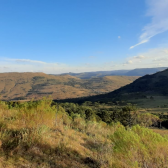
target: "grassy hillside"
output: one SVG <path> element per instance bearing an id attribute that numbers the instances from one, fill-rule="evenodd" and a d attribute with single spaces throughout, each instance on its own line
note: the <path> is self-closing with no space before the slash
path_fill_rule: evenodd
<path id="1" fill-rule="evenodd" d="M 0 91 L 1 99 L 4 100 L 15 100 L 19 99 L 22 100 L 39 99 L 43 97 L 48 95 L 52 95 L 53 99 L 61 99 L 81 97 L 95 95 L 112 91 L 132 82 L 133 81 L 139 77 L 112 76 L 108 77 L 107 77 L 87 79 L 79 79 L 79 78 L 68 75 L 59 76 L 49 75 L 42 73 L 0 73 Z"/>
<path id="2" fill-rule="evenodd" d="M 126 128 L 116 121 L 106 125 L 96 114 L 92 113 L 90 107 L 85 104 L 82 106 L 67 103 L 56 106 L 51 106 L 52 101 L 44 99 L 37 102 L 29 102 L 12 106 L 5 105 L 5 102 L 0 102 L 0 167 L 13 168 L 38 168 L 78 168 L 142 168 L 146 167 L 155 168 L 164 168 L 168 166 L 168 139 L 167 137 L 168 133 L 165 129 L 164 134 L 156 129 L 154 130 L 137 125 L 131 127 L 133 128 Z M 150 123 L 149 118 L 152 115 L 141 117 L 142 124 L 147 122 Z M 67 112 L 70 106 L 72 110 L 71 115 Z M 74 113 L 75 109 L 77 109 L 78 114 Z M 123 111 L 125 114 L 126 107 L 124 107 Z M 85 108 L 84 113 L 81 111 Z M 86 115 L 80 115 L 79 113 L 84 114 Z M 107 116 L 102 113 L 104 117 Z"/>

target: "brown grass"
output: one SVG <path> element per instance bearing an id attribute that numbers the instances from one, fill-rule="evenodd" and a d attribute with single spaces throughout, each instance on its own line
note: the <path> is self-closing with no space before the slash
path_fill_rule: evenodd
<path id="1" fill-rule="evenodd" d="M 131 168 L 140 167 L 145 168 L 145 165 L 149 167 L 155 168 L 159 167 L 163 168 L 167 166 L 168 144 L 168 140 L 150 130 L 149 129 L 137 126 L 127 131 L 121 124 L 117 123 L 110 126 L 103 122 L 90 121 L 86 121 L 78 115 L 73 121 L 67 114 L 62 107 L 59 106 L 58 112 L 55 107 L 50 106 L 52 100 L 44 99 L 39 102 L 37 106 L 25 104 L 18 108 L 8 109 L 4 102 L 0 102 L 0 167 L 13 168 L 38 168 L 68 168 L 66 167 L 75 168 L 120 168 Z"/>
<path id="2" fill-rule="evenodd" d="M 12 100 L 22 99 L 31 100 L 32 98 L 37 99 L 39 99 L 45 96 L 52 95 L 53 99 L 59 99 L 74 98 L 95 95 L 112 91 L 132 82 L 133 81 L 139 77 L 112 76 L 100 78 L 86 79 L 88 80 L 82 79 L 81 79 L 68 75 L 63 75 L 59 76 L 49 75 L 42 73 L 0 73 L 0 89 L 1 99 L 4 100 Z"/>

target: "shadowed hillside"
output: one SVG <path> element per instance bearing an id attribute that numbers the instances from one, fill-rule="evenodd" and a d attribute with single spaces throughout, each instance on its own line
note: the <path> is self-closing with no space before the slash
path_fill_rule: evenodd
<path id="1" fill-rule="evenodd" d="M 0 76 L 0 91 L 1 99 L 4 100 L 28 100 L 33 99 L 31 98 L 37 99 L 41 98 L 45 96 L 51 95 L 53 99 L 61 99 L 72 98 L 83 97 L 100 94 L 105 93 L 112 91 L 132 82 L 133 81 L 139 77 L 112 76 L 102 77 L 103 78 L 81 79 L 68 75 L 63 75 L 59 76 L 49 75 L 42 73 L 1 73 Z"/>
<path id="2" fill-rule="evenodd" d="M 132 83 L 117 90 L 113 92 L 109 93 L 109 95 L 122 95 L 130 93 L 144 93 L 146 95 L 163 95 L 167 96 L 168 94 L 168 69 L 165 70 L 157 73 L 156 73 L 152 75 L 146 75 L 136 80 Z"/>
<path id="3" fill-rule="evenodd" d="M 125 101 L 135 103 L 144 106 L 142 105 L 147 104 L 152 107 L 155 106 L 155 107 L 161 104 L 163 105 L 167 102 L 168 92 L 168 69 L 165 70 L 151 75 L 146 75 L 142 77 L 139 78 L 130 84 L 122 87 L 112 92 L 105 94 L 98 95 L 85 98 L 81 99 L 77 99 L 71 100 L 75 102 L 93 101 L 93 102 L 98 101 L 108 102 L 109 101 Z"/>

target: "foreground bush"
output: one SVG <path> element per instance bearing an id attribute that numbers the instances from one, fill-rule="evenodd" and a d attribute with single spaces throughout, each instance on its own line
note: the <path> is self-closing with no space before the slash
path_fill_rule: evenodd
<path id="1" fill-rule="evenodd" d="M 123 127 L 121 127 L 112 135 L 111 139 L 114 145 L 113 148 L 114 153 L 113 154 L 113 162 L 114 160 L 113 166 L 116 167 L 128 167 L 143 167 L 143 168 L 147 167 L 154 168 L 167 167 L 168 165 L 168 155 L 167 157 L 168 151 L 168 139 L 152 131 L 147 128 L 144 128 L 137 125 L 132 128 L 133 129 L 127 130 Z"/>
<path id="2" fill-rule="evenodd" d="M 100 120 L 96 119 L 95 115 L 87 117 L 82 112 L 78 113 L 71 113 L 71 115 L 65 111 L 66 106 L 64 108 L 58 105 L 52 106 L 52 101 L 48 99 L 44 99 L 37 102 L 30 102 L 14 105 L 7 105 L 3 102 L 0 102 L 0 167 L 12 167 L 10 168 L 18 167 L 47 168 L 51 167 L 56 168 L 77 167 L 94 168 L 148 168 L 163 168 L 168 167 L 168 139 L 165 137 L 158 134 L 147 128 L 136 125 L 131 128 L 122 126 L 119 122 L 115 122 L 108 124 Z M 147 115 L 145 115 L 145 119 L 147 122 Z M 85 108 L 89 115 L 88 108 Z M 143 120 L 142 116 L 139 120 L 139 121 Z"/>

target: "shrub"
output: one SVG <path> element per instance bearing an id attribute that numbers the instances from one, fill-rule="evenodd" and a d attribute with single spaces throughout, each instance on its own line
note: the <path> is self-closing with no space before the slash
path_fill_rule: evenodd
<path id="1" fill-rule="evenodd" d="M 168 161 L 167 155 L 168 153 L 168 140 L 160 135 L 146 128 L 141 127 L 137 125 L 138 126 L 134 126 L 131 130 L 127 130 L 123 127 L 120 127 L 111 137 L 112 143 L 114 144 L 113 151 L 114 149 L 113 160 L 113 164 L 115 168 L 118 165 L 122 165 L 118 167 L 133 167 L 131 168 L 138 167 L 153 167 L 151 168 L 158 167 L 163 167 L 167 165 Z M 162 150 L 162 154 L 160 153 Z"/>

